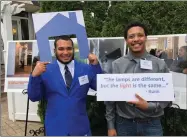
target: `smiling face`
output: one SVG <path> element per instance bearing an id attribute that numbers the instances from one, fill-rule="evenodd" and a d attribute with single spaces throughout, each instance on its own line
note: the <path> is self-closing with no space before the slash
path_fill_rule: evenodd
<path id="1" fill-rule="evenodd" d="M 147 38 L 146 36 L 143 28 L 138 26 L 133 26 L 135 27 L 131 27 L 127 32 L 127 36 L 126 40 L 127 44 L 128 45 L 131 52 L 136 54 L 140 54 L 145 52 L 145 45 Z"/>
<path id="2" fill-rule="evenodd" d="M 71 40 L 65 40 L 59 39 L 56 43 L 56 47 L 54 51 L 55 51 L 55 54 L 58 61 L 64 64 L 68 64 L 69 63 L 73 60 L 74 56 L 74 51 L 73 46 Z"/>

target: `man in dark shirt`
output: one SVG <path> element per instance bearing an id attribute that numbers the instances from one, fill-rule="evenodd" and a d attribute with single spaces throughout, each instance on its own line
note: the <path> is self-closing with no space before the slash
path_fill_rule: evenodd
<path id="1" fill-rule="evenodd" d="M 171 71 L 182 73 L 187 74 L 187 46 L 182 46 L 179 50 L 179 52 L 178 56 L 173 62 L 170 68 Z"/>

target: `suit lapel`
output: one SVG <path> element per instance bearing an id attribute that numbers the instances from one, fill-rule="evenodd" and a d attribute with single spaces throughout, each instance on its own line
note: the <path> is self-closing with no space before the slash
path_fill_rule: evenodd
<path id="1" fill-rule="evenodd" d="M 80 63 L 79 63 L 75 60 L 74 59 L 75 64 L 74 71 L 74 75 L 73 79 L 70 90 L 70 94 L 74 94 L 72 92 L 76 91 L 74 90 L 72 90 L 75 85 L 77 84 L 78 80 L 78 78 L 83 70 L 80 65 Z"/>
<path id="2" fill-rule="evenodd" d="M 64 81 L 64 79 L 62 75 L 58 64 L 56 60 L 55 63 L 55 70 L 56 70 L 54 74 L 56 74 L 57 81 L 58 79 L 60 83 L 60 87 L 61 86 L 65 89 L 60 91 L 64 91 L 59 93 L 62 93 L 67 96 L 68 95 L 68 91 L 66 87 L 66 85 Z"/>

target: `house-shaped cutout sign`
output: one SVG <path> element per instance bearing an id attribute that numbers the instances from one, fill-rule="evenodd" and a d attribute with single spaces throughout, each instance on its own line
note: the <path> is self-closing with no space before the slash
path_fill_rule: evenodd
<path id="1" fill-rule="evenodd" d="M 34 27 L 36 35 L 36 38 L 38 46 L 40 58 L 41 61 L 47 61 L 51 62 L 52 61 L 52 57 L 49 42 L 49 37 L 51 37 L 63 35 L 70 35 L 75 34 L 77 38 L 78 46 L 79 46 L 80 58 L 82 58 L 84 59 L 88 57 L 89 51 L 88 41 L 85 27 L 83 15 L 82 11 L 69 11 L 65 12 L 59 12 L 39 13 L 31 15 L 33 16 Z"/>

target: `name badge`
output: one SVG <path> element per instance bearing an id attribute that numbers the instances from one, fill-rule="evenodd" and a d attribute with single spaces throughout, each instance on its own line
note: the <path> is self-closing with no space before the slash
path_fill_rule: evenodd
<path id="1" fill-rule="evenodd" d="M 144 69 L 152 70 L 152 61 L 144 60 L 141 59 L 140 62 L 140 66 L 143 70 Z"/>
<path id="2" fill-rule="evenodd" d="M 79 80 L 80 85 L 83 85 L 89 83 L 88 76 L 89 75 L 85 75 L 83 76 L 82 76 L 78 78 Z"/>

